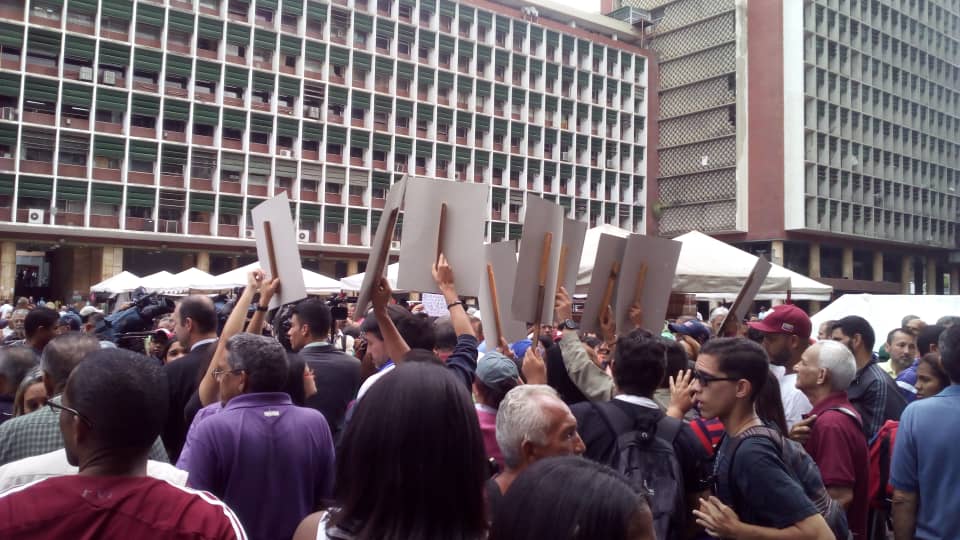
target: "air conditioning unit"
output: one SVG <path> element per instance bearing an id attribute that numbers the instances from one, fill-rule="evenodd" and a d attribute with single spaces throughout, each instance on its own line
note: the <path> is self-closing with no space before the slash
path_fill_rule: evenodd
<path id="1" fill-rule="evenodd" d="M 391 249 L 400 249 L 400 246 L 401 242 L 395 240 L 391 242 Z"/>
<path id="2" fill-rule="evenodd" d="M 299 242 L 309 242 L 310 240 L 310 234 L 309 230 L 299 230 L 298 233 L 297 238 Z"/>
<path id="3" fill-rule="evenodd" d="M 102 76 L 102 83 L 106 85 L 115 86 L 116 84 L 116 73 L 111 71 L 105 71 Z"/>
<path id="4" fill-rule="evenodd" d="M 28 212 L 27 222 L 30 224 L 44 224 L 45 209 L 29 209 Z"/>
<path id="5" fill-rule="evenodd" d="M 80 81 L 93 82 L 93 69 L 90 67 L 80 67 L 79 78 Z"/>
<path id="6" fill-rule="evenodd" d="M 292 157 L 292 151 L 288 149 L 281 149 L 280 154 L 283 157 Z"/>
<path id="7" fill-rule="evenodd" d="M 246 229 L 245 236 L 245 238 L 250 239 L 254 239 L 255 237 L 255 230 L 253 229 Z"/>
<path id="8" fill-rule="evenodd" d="M 320 108 L 315 106 L 308 106 L 306 113 L 307 117 L 314 119 L 319 119 L 321 112 Z"/>

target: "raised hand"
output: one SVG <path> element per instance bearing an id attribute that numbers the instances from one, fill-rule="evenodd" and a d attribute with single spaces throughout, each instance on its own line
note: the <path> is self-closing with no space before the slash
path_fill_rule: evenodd
<path id="1" fill-rule="evenodd" d="M 527 350 L 523 359 L 522 370 L 523 374 L 526 379 L 527 384 L 547 384 L 547 375 L 546 366 L 543 360 L 536 350 L 536 339 L 534 342 Z"/>
<path id="2" fill-rule="evenodd" d="M 673 375 L 669 377 L 669 386 L 671 394 L 670 403 L 666 414 L 681 420 L 693 406 L 693 397 L 695 392 L 691 387 L 693 370 L 681 370 L 674 379 Z"/>
<path id="3" fill-rule="evenodd" d="M 375 286 L 372 295 L 371 300 L 375 311 L 385 310 L 387 306 L 392 298 L 392 290 L 386 277 L 381 277 Z"/>

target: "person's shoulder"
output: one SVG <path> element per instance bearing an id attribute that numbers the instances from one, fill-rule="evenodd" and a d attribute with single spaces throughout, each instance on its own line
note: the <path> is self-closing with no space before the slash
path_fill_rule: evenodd
<path id="1" fill-rule="evenodd" d="M 167 480 L 145 477 L 139 480 L 143 483 L 139 487 L 145 494 L 142 500 L 146 507 L 166 513 L 163 508 L 176 511 L 178 516 L 176 526 L 179 530 L 205 538 L 223 539 L 232 538 L 242 539 L 246 537 L 238 518 L 226 504 L 210 493 L 174 484 Z M 165 519 L 167 516 L 158 514 L 159 519 Z"/>
<path id="2" fill-rule="evenodd" d="M 772 458 L 782 462 L 782 445 L 775 440 L 775 434 L 770 436 L 764 435 L 755 435 L 743 437 L 736 449 L 736 465 L 744 467 L 749 467 L 756 460 L 768 459 Z"/>

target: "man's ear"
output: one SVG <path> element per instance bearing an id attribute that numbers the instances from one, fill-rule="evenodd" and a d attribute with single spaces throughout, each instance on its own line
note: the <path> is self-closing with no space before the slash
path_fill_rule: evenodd
<path id="1" fill-rule="evenodd" d="M 521 444 L 520 451 L 520 455 L 523 463 L 526 464 L 536 461 L 537 455 L 537 450 L 536 446 L 533 442 L 528 440 L 524 440 Z"/>
<path id="2" fill-rule="evenodd" d="M 744 398 L 750 396 L 752 389 L 752 384 L 745 379 L 741 379 L 737 381 L 736 390 L 736 394 L 735 394 L 737 398 Z"/>

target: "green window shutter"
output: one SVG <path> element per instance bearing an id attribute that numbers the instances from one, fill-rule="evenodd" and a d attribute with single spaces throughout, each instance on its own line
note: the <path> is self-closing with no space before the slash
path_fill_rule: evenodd
<path id="1" fill-rule="evenodd" d="M 546 79 L 549 81 L 553 81 L 557 80 L 559 73 L 559 67 L 555 64 L 546 63 Z"/>
<path id="2" fill-rule="evenodd" d="M 15 146 L 18 138 L 17 133 L 17 125 L 9 123 L 0 124 L 0 144 Z M 7 175 L 3 175 L 4 178 Z"/>
<path id="3" fill-rule="evenodd" d="M 530 70 L 531 74 L 535 76 L 539 76 L 543 71 L 543 62 L 535 59 L 531 59 L 530 64 Z"/>
<path id="4" fill-rule="evenodd" d="M 394 34 L 394 23 L 388 19 L 380 18 L 377 22 L 377 36 L 387 38 L 392 38 Z"/>
<path id="5" fill-rule="evenodd" d="M 131 109 L 133 113 L 138 115 L 156 118 L 159 114 L 160 106 L 160 101 L 158 97 L 138 94 L 133 94 L 132 99 Z"/>
<path id="6" fill-rule="evenodd" d="M 118 206 L 122 204 L 122 186 L 116 185 L 93 183 L 92 186 L 91 197 L 94 203 Z"/>
<path id="7" fill-rule="evenodd" d="M 460 76 L 457 81 L 457 87 L 459 91 L 470 93 L 473 89 L 473 80 L 472 78 Z"/>
<path id="8" fill-rule="evenodd" d="M 264 49 L 270 51 L 276 50 L 277 33 L 259 29 L 254 29 L 254 46 L 259 49 Z"/>
<path id="9" fill-rule="evenodd" d="M 420 67 L 418 71 L 417 77 L 417 81 L 419 85 L 424 86 L 430 86 L 433 84 L 435 72 L 431 69 L 423 67 Z"/>
<path id="10" fill-rule="evenodd" d="M 210 194 L 190 192 L 190 200 L 189 209 L 193 212 L 214 212 L 214 195 Z"/>
<path id="11" fill-rule="evenodd" d="M 508 130 L 508 123 L 506 120 L 496 119 L 494 122 L 494 126 L 493 133 L 496 135 L 506 135 Z"/>
<path id="12" fill-rule="evenodd" d="M 442 144 L 437 144 L 436 151 L 436 155 L 438 160 L 443 160 L 450 161 L 452 158 L 452 148 L 450 145 Z"/>
<path id="13" fill-rule="evenodd" d="M 144 3 L 139 3 L 137 10 L 137 22 L 149 25 L 159 29 L 162 29 L 164 25 L 165 11 L 162 7 Z"/>
<path id="14" fill-rule="evenodd" d="M 438 88 L 444 89 L 448 89 L 453 87 L 454 74 L 443 71 L 439 71 L 437 79 Z"/>
<path id="15" fill-rule="evenodd" d="M 232 23 L 228 23 L 227 28 L 227 35 L 226 37 L 227 43 L 244 46 L 248 44 L 250 39 L 250 28 L 239 24 Z"/>
<path id="16" fill-rule="evenodd" d="M 348 96 L 346 88 L 334 87 L 329 87 L 329 91 L 328 98 L 329 103 L 333 105 L 337 105 L 346 106 L 348 102 Z"/>
<path id="17" fill-rule="evenodd" d="M 283 0 L 282 7 L 282 11 L 284 14 L 291 15 L 299 17 L 303 12 L 303 0 Z"/>
<path id="18" fill-rule="evenodd" d="M 348 223 L 351 225 L 359 225 L 364 226 L 367 222 L 367 210 L 352 208 L 348 210 Z"/>
<path id="19" fill-rule="evenodd" d="M 56 57 L 60 56 L 61 34 L 56 33 L 43 30 L 32 29 L 28 35 L 27 46 L 28 51 Z"/>
<path id="20" fill-rule="evenodd" d="M 524 131 L 525 125 L 514 121 L 511 125 L 510 130 L 511 136 L 522 139 L 524 136 Z"/>
<path id="21" fill-rule="evenodd" d="M 127 110 L 127 94 L 123 92 L 99 88 L 97 94 L 97 110 L 122 111 L 120 112 Z"/>
<path id="22" fill-rule="evenodd" d="M 61 100 L 64 105 L 68 105 L 82 107 L 89 107 L 92 102 L 92 87 L 87 86 L 64 83 Z"/>
<path id="23" fill-rule="evenodd" d="M 252 175 L 256 175 L 271 176 L 271 168 L 270 161 L 256 158 L 251 158 L 248 167 L 248 173 Z"/>
<path id="24" fill-rule="evenodd" d="M 512 96 L 512 103 L 516 105 L 523 105 L 526 101 L 526 91 L 520 89 L 514 88 Z"/>
<path id="25" fill-rule="evenodd" d="M 130 141 L 129 153 L 131 160 L 144 161 L 148 162 L 155 161 L 157 156 L 157 145 L 153 142 L 134 140 Z"/>
<path id="26" fill-rule="evenodd" d="M 106 65 L 121 68 L 126 68 L 129 63 L 130 48 L 128 47 L 107 42 L 101 42 L 100 47 L 99 62 L 101 66 Z"/>
<path id="27" fill-rule="evenodd" d="M 463 40 L 458 41 L 458 56 L 463 57 L 472 58 L 474 55 L 474 43 L 469 41 Z"/>
<path id="28" fill-rule="evenodd" d="M 101 15 L 128 20 L 131 18 L 132 12 L 132 2 L 125 0 L 103 0 L 101 7 Z"/>
<path id="29" fill-rule="evenodd" d="M 134 54 L 134 68 L 138 70 L 142 70 L 147 72 L 159 74 L 162 67 L 162 53 L 153 50 L 138 48 L 136 48 Z"/>
<path id="30" fill-rule="evenodd" d="M 240 154 L 228 153 L 223 153 L 221 160 L 221 169 L 226 171 L 235 172 L 242 172 L 244 169 L 244 156 Z"/>
<path id="31" fill-rule="evenodd" d="M 127 207 L 152 208 L 156 205 L 156 190 L 148 188 L 133 186 L 129 186 L 127 192 Z"/>
<path id="32" fill-rule="evenodd" d="M 95 57 L 95 48 L 96 44 L 93 40 L 71 35 L 67 35 L 65 39 L 65 58 L 89 61 L 93 61 Z"/>
<path id="33" fill-rule="evenodd" d="M 219 213 L 229 215 L 242 215 L 242 209 L 243 199 L 239 197 L 221 196 L 219 200 Z"/>
<path id="34" fill-rule="evenodd" d="M 370 136 L 370 132 L 360 131 L 352 131 L 350 139 L 351 146 L 365 148 L 369 146 Z"/>
<path id="35" fill-rule="evenodd" d="M 456 151 L 456 157 L 455 162 L 459 164 L 470 163 L 470 158 L 471 150 L 468 148 L 464 148 L 458 147 Z"/>
<path id="36" fill-rule="evenodd" d="M 192 61 L 190 58 L 168 54 L 166 61 L 166 70 L 167 74 L 189 78 L 192 73 Z"/>
<path id="37" fill-rule="evenodd" d="M 374 102 L 374 111 L 380 113 L 384 113 L 389 114 L 393 109 L 392 101 L 391 98 L 383 96 L 376 96 Z"/>
<path id="38" fill-rule="evenodd" d="M 590 83 L 590 75 L 586 72 L 577 72 L 578 85 L 582 88 L 586 88 Z"/>
<path id="39" fill-rule="evenodd" d="M 325 208 L 325 223 L 343 223 L 345 214 L 343 207 L 327 206 Z"/>
<path id="40" fill-rule="evenodd" d="M 555 47 L 559 46 L 560 42 L 560 34 L 557 32 L 547 30 L 546 35 L 546 43 L 551 46 Z"/>
<path id="41" fill-rule="evenodd" d="M 458 127 L 464 127 L 468 128 L 473 125 L 472 114 L 463 112 L 458 112 L 456 116 L 456 122 Z"/>
<path id="42" fill-rule="evenodd" d="M 191 14 L 184 13 L 170 9 L 168 23 L 170 29 L 180 31 L 192 35 L 194 26 L 194 16 Z"/>
<path id="43" fill-rule="evenodd" d="M 494 168 L 505 169 L 507 164 L 507 156 L 504 154 L 493 154 L 492 165 Z"/>
<path id="44" fill-rule="evenodd" d="M 273 91 L 275 86 L 275 79 L 273 74 L 255 71 L 253 73 L 253 89 L 259 91 Z"/>
<path id="45" fill-rule="evenodd" d="M 389 136 L 381 135 L 378 134 L 373 137 L 373 149 L 388 152 L 391 148 L 391 144 Z"/>
<path id="46" fill-rule="evenodd" d="M 409 81 L 413 81 L 415 67 L 413 64 L 409 64 L 402 62 L 398 61 L 396 68 L 397 78 L 404 79 Z"/>
<path id="47" fill-rule="evenodd" d="M 528 129 L 528 140 L 531 142 L 537 142 L 541 140 L 541 136 L 542 128 L 539 126 L 530 125 Z"/>
<path id="48" fill-rule="evenodd" d="M 505 102 L 508 98 L 509 89 L 507 86 L 499 85 L 494 85 L 494 99 L 497 101 L 501 101 Z"/>
<path id="49" fill-rule="evenodd" d="M 473 8 L 463 4 L 459 4 L 459 17 L 460 21 L 467 22 L 472 22 L 475 16 L 476 10 Z"/>
<path id="50" fill-rule="evenodd" d="M 318 141 L 323 138 L 323 124 L 317 122 L 313 122 L 308 120 L 304 120 L 303 125 L 303 131 L 302 136 L 303 140 Z"/>
<path id="51" fill-rule="evenodd" d="M 201 105 L 194 105 L 193 120 L 194 124 L 198 124 L 216 127 L 219 123 L 219 109 L 212 107 Z"/>
<path id="52" fill-rule="evenodd" d="M 485 167 L 489 162 L 489 153 L 485 151 L 479 151 L 479 150 L 475 152 L 475 163 L 481 167 Z"/>
<path id="53" fill-rule="evenodd" d="M 346 144 L 346 129 L 334 126 L 329 126 L 327 130 L 327 142 L 333 144 L 338 144 L 342 145 Z"/>
<path id="54" fill-rule="evenodd" d="M 480 133 L 485 133 L 489 131 L 491 122 L 492 121 L 491 117 L 485 116 L 478 114 L 475 119 L 474 122 L 475 129 Z"/>
<path id="55" fill-rule="evenodd" d="M 39 177 L 21 176 L 19 182 L 19 195 L 22 197 L 28 197 L 42 199 L 50 199 L 53 193 L 52 184 L 52 179 Z"/>
<path id="56" fill-rule="evenodd" d="M 449 109 L 438 107 L 436 117 L 437 115 L 437 123 L 444 125 L 451 125 L 453 121 L 453 111 Z"/>
<path id="57" fill-rule="evenodd" d="M 311 60 L 314 60 L 322 63 L 326 58 L 326 51 L 327 47 L 326 44 L 316 42 L 309 40 L 307 40 L 305 48 L 305 57 Z"/>
<path id="58" fill-rule="evenodd" d="M 256 0 L 256 7 L 266 9 L 272 11 L 276 11 L 278 6 L 278 0 Z"/>
<path id="59" fill-rule="evenodd" d="M 197 60 L 196 69 L 196 76 L 195 80 L 199 81 L 219 83 L 220 77 L 221 64 L 216 64 Z"/>
<path id="60" fill-rule="evenodd" d="M 416 157 L 422 157 L 427 158 L 431 156 L 433 151 L 432 148 L 432 143 L 427 141 L 416 141 Z"/>
<path id="61" fill-rule="evenodd" d="M 419 44 L 424 45 L 431 49 L 434 48 L 436 41 L 436 36 L 434 32 L 428 30 L 420 29 L 419 32 Z"/>
<path id="62" fill-rule="evenodd" d="M 331 46 L 330 49 L 330 62 L 335 65 L 345 66 L 349 64 L 349 50 L 343 48 Z"/>
<path id="63" fill-rule="evenodd" d="M 299 123 L 297 120 L 286 118 L 278 118 L 277 123 L 277 128 L 276 130 L 279 135 L 288 136 L 295 138 L 299 135 Z"/>
<path id="64" fill-rule="evenodd" d="M 279 89 L 279 95 L 286 96 L 299 97 L 300 93 L 300 79 L 289 78 L 289 77 L 280 76 L 278 85 Z"/>
<path id="65" fill-rule="evenodd" d="M 174 100 L 167 98 L 164 103 L 164 117 L 168 119 L 185 121 L 188 119 L 190 102 Z"/>
<path id="66" fill-rule="evenodd" d="M 88 186 L 86 182 L 58 179 L 57 188 L 57 200 L 79 201 L 85 201 L 87 198 Z"/>
<path id="67" fill-rule="evenodd" d="M 24 83 L 24 95 L 37 100 L 55 104 L 58 99 L 58 81 L 51 79 L 36 79 L 31 77 L 27 77 Z"/>
<path id="68" fill-rule="evenodd" d="M 430 122 L 433 118 L 433 107 L 426 104 L 421 103 L 417 105 L 417 119 Z"/>
<path id="69" fill-rule="evenodd" d="M 408 43 L 413 44 L 416 40 L 416 28 L 411 26 L 407 26 L 401 23 L 398 27 L 398 36 L 400 40 Z"/>
<path id="70" fill-rule="evenodd" d="M 495 62 L 497 66 L 506 69 L 509 63 L 510 55 L 507 51 L 499 50 L 499 49 L 495 51 Z"/>
<path id="71" fill-rule="evenodd" d="M 214 39 L 219 40 L 223 33 L 223 21 L 201 17 L 198 20 L 198 35 L 205 38 Z"/>
<path id="72" fill-rule="evenodd" d="M 451 17 L 456 17 L 456 4 L 452 2 L 444 0 L 440 0 L 439 5 L 439 11 L 440 15 Z"/>
<path id="73" fill-rule="evenodd" d="M 283 54 L 290 56 L 299 57 L 301 53 L 302 40 L 294 36 L 282 35 L 280 41 L 280 49 Z"/>
<path id="74" fill-rule="evenodd" d="M 356 30 L 369 33 L 373 31 L 373 17 L 359 13 L 355 13 L 354 25 Z"/>
<path id="75" fill-rule="evenodd" d="M 324 3 L 316 1 L 308 1 L 306 5 L 306 15 L 308 20 L 311 21 L 323 23 L 327 17 L 327 5 Z"/>
<path id="76" fill-rule="evenodd" d="M 227 129 L 234 129 L 242 131 L 246 129 L 246 112 L 244 111 L 229 109 L 225 109 L 223 113 L 223 127 Z"/>
<path id="77" fill-rule="evenodd" d="M 377 74 L 390 75 L 393 71 L 393 60 L 388 58 L 377 57 L 375 62 Z"/>
<path id="78" fill-rule="evenodd" d="M 454 52 L 456 44 L 456 38 L 446 35 L 440 35 L 438 48 L 440 51 L 452 53 Z"/>
<path id="79" fill-rule="evenodd" d="M 593 58 L 598 60 L 602 60 L 604 56 L 605 48 L 602 46 L 597 44 L 593 44 L 592 48 Z"/>
<path id="80" fill-rule="evenodd" d="M 489 62 L 491 61 L 493 53 L 491 47 L 483 45 L 477 45 L 477 56 L 478 60 Z"/>
<path id="81" fill-rule="evenodd" d="M 413 142 L 411 139 L 401 138 L 397 138 L 394 143 L 394 147 L 396 155 L 401 156 L 408 156 L 412 153 L 413 149 Z"/>
<path id="82" fill-rule="evenodd" d="M 224 80 L 224 84 L 232 87 L 247 88 L 249 85 L 249 73 L 247 69 L 230 66 L 227 66 L 225 71 Z"/>
<path id="83" fill-rule="evenodd" d="M 493 17 L 492 13 L 480 10 L 477 10 L 477 18 L 478 24 L 486 26 L 488 28 L 492 27 L 493 21 Z"/>
<path id="84" fill-rule="evenodd" d="M 352 107 L 366 109 L 370 109 L 370 94 L 362 92 L 355 91 L 352 98 Z"/>
<path id="85" fill-rule="evenodd" d="M 478 80 L 476 84 L 476 92 L 479 97 L 487 97 L 491 95 L 491 82 L 481 81 Z"/>
<path id="86" fill-rule="evenodd" d="M 372 59 L 371 55 L 363 53 L 355 52 L 353 59 L 353 63 L 354 67 L 364 71 L 370 71 L 372 64 Z"/>
<path id="87" fill-rule="evenodd" d="M 496 27 L 497 31 L 502 32 L 509 32 L 510 24 L 510 19 L 507 17 L 498 15 L 496 18 Z"/>
<path id="88" fill-rule="evenodd" d="M 22 47 L 24 30 L 24 26 L 5 23 L 0 23 L 0 45 L 7 47 L 11 47 L 18 48 Z"/>
<path id="89" fill-rule="evenodd" d="M 302 203 L 300 210 L 300 216 L 303 220 L 318 221 L 321 216 L 321 206 L 306 204 L 308 203 Z"/>
<path id="90" fill-rule="evenodd" d="M 103 136 L 95 136 L 94 141 L 94 155 L 99 156 L 122 159 L 124 154 L 124 140 L 116 138 Z"/>
<path id="91" fill-rule="evenodd" d="M 558 98 L 554 96 L 545 96 L 545 105 L 544 107 L 547 112 L 556 112 L 558 108 Z"/>
<path id="92" fill-rule="evenodd" d="M 408 101 L 397 99 L 395 108 L 397 116 L 403 118 L 408 118 L 412 117 L 413 113 L 413 103 Z"/>
<path id="93" fill-rule="evenodd" d="M 558 139 L 558 135 L 557 130 L 549 129 L 545 131 L 544 142 L 547 144 L 556 144 Z"/>
<path id="94" fill-rule="evenodd" d="M 421 11 L 432 13 L 436 13 L 436 0 L 420 0 L 420 7 Z"/>
<path id="95" fill-rule="evenodd" d="M 251 130 L 256 132 L 265 133 L 271 133 L 273 130 L 273 116 L 268 116 L 256 114 L 251 114 Z"/>

